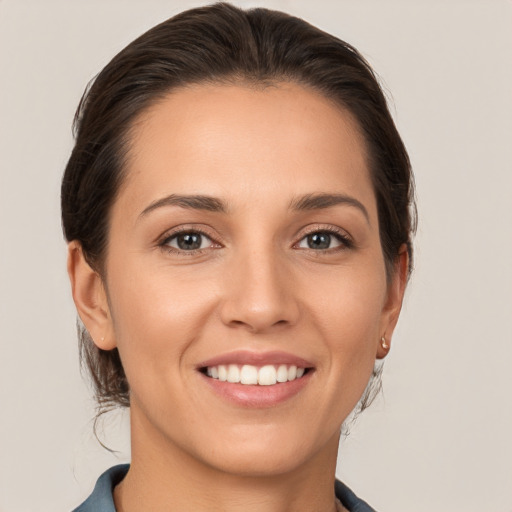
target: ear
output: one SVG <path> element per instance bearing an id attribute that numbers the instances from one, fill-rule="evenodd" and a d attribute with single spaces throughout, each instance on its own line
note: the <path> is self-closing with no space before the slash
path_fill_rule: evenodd
<path id="1" fill-rule="evenodd" d="M 399 317 L 405 292 L 407 282 L 409 263 L 409 257 L 407 247 L 404 243 L 400 248 L 395 264 L 394 272 L 388 287 L 386 302 L 383 309 L 381 323 L 380 335 L 376 358 L 383 359 L 389 351 L 391 344 L 391 339 Z M 384 337 L 385 343 L 382 340 Z"/>
<path id="2" fill-rule="evenodd" d="M 97 347 L 104 350 L 110 350 L 116 347 L 114 332 L 105 287 L 99 274 L 91 268 L 85 259 L 81 245 L 78 241 L 71 241 L 68 246 L 68 254 L 67 269 L 71 284 L 73 299 L 79 316 Z"/>

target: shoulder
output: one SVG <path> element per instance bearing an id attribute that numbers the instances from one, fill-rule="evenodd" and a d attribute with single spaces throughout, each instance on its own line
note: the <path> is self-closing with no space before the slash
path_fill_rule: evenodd
<path id="1" fill-rule="evenodd" d="M 364 501 L 359 498 L 344 484 L 336 479 L 335 484 L 335 495 L 347 509 L 351 512 L 377 512 L 372 508 Z"/>
<path id="2" fill-rule="evenodd" d="M 122 464 L 113 467 L 104 472 L 99 478 L 91 495 L 77 508 L 72 512 L 116 512 L 114 504 L 112 492 L 114 488 L 125 476 L 129 468 L 129 464 Z"/>

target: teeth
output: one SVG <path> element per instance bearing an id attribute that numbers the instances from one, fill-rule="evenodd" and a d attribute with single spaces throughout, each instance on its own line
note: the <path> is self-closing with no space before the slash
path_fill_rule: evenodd
<path id="1" fill-rule="evenodd" d="M 218 367 L 218 377 L 220 381 L 226 381 L 227 379 L 227 371 L 226 366 L 222 365 L 221 365 L 219 366 Z M 213 371 L 211 371 L 212 376 L 213 378 Z"/>
<path id="2" fill-rule="evenodd" d="M 277 374 L 276 376 L 277 382 L 281 382 L 279 383 L 286 382 L 288 379 L 288 370 L 286 365 L 280 365 L 277 370 Z"/>
<path id="3" fill-rule="evenodd" d="M 227 375 L 227 382 L 234 383 L 236 383 L 240 382 L 240 371 L 237 365 L 232 364 L 228 366 Z"/>
<path id="4" fill-rule="evenodd" d="M 277 380 L 276 371 L 275 366 L 268 365 L 260 368 L 258 372 L 258 385 L 272 385 L 276 384 Z"/>
<path id="5" fill-rule="evenodd" d="M 249 365 L 245 365 L 241 367 L 240 378 L 240 383 L 248 385 L 253 385 L 258 383 L 258 371 L 256 367 Z"/>
<path id="6" fill-rule="evenodd" d="M 240 383 L 246 385 L 253 385 L 268 386 L 295 380 L 302 377 L 305 372 L 305 368 L 298 367 L 294 365 L 288 365 L 282 364 L 277 366 L 271 365 L 266 365 L 258 368 L 252 365 L 241 365 L 232 364 L 228 365 L 223 365 L 207 367 L 206 374 L 212 378 L 231 383 Z"/>

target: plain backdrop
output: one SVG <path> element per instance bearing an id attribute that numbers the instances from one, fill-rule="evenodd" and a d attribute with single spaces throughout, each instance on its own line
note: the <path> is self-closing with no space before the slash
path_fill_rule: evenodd
<path id="1" fill-rule="evenodd" d="M 416 268 L 384 374 L 384 394 L 357 422 L 340 449 L 338 476 L 380 512 L 424 512 L 434 510 L 456 512 L 512 512 L 512 117 L 512 3 L 507 0 L 453 1 L 344 0 L 338 1 L 284 0 L 238 1 L 243 8 L 261 5 L 295 14 L 355 45 L 377 70 L 389 95 L 392 112 L 409 150 L 416 176 L 420 221 L 417 239 Z M 73 307 L 65 270 L 65 249 L 59 219 L 59 182 L 72 145 L 71 120 L 86 83 L 127 43 L 155 24 L 201 1 L 0 0 L 0 512 L 42 512 L 69 511 L 87 496 L 102 470 L 130 457 L 126 414 L 114 414 L 103 426 L 102 440 L 119 453 L 111 454 L 102 449 L 91 432 L 94 404 L 79 371 Z"/>

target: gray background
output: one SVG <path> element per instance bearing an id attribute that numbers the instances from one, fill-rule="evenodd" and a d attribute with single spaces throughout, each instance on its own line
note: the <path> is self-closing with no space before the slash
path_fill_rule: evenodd
<path id="1" fill-rule="evenodd" d="M 338 475 L 381 512 L 424 512 L 434 510 L 457 512 L 512 511 L 512 378 L 510 368 L 512 357 L 512 4 L 509 0 L 451 1 L 345 0 L 339 1 L 266 0 L 234 2 L 244 7 L 263 5 L 296 14 L 356 45 L 376 68 L 390 94 L 394 115 L 410 152 L 416 175 L 420 216 L 416 268 L 384 375 L 384 395 L 360 418 L 341 448 Z M 113 415 L 105 424 L 103 440 L 120 454 L 112 455 L 101 448 L 92 435 L 93 402 L 79 372 L 74 327 L 74 312 L 65 271 L 65 246 L 61 236 L 59 213 L 59 181 L 72 144 L 70 124 L 85 84 L 118 51 L 146 29 L 181 10 L 202 3 L 193 1 L 0 1 L 0 512 L 69 510 L 86 496 L 102 469 L 129 458 L 126 414 Z"/>

